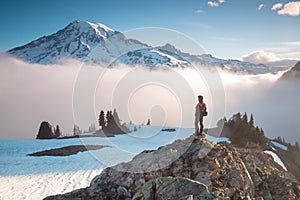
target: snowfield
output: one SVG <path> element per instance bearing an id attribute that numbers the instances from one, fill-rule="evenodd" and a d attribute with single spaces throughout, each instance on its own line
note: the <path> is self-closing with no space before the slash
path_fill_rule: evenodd
<path id="1" fill-rule="evenodd" d="M 12 199 L 19 200 L 17 199 L 32 200 L 38 200 L 50 195 L 62 193 L 69 192 L 73 190 L 88 186 L 91 180 L 103 170 L 99 169 L 97 170 L 83 170 L 75 172 L 61 172 L 41 174 L 28 175 L 10 176 L 1 176 L 0 179 L 1 183 L 0 194 L 0 199 L 6 200 Z"/>
<path id="2" fill-rule="evenodd" d="M 69 192 L 73 190 L 88 186 L 91 180 L 105 168 L 119 163 L 129 161 L 136 155 L 144 150 L 151 150 L 170 143 L 177 139 L 183 139 L 193 134 L 193 129 L 188 129 L 176 128 L 175 132 L 160 131 L 164 127 L 136 125 L 138 131 L 125 135 L 120 135 L 110 138 L 91 138 L 52 140 L 0 140 L 0 195 L 0 199 L 6 200 L 33 199 L 38 200 L 50 195 Z M 83 145 L 81 144 L 102 145 L 109 145 L 109 147 L 98 150 L 82 152 L 74 155 L 63 157 L 53 157 L 49 156 L 41 157 L 29 157 L 27 154 L 39 151 L 73 145 Z M 135 124 L 129 127 L 132 131 Z"/>
<path id="3" fill-rule="evenodd" d="M 132 132 L 130 134 L 118 135 L 115 137 L 106 138 L 96 137 L 71 139 L 37 140 L 0 140 L 0 200 L 4 199 L 7 200 L 11 199 L 15 200 L 32 199 L 37 200 L 42 199 L 47 196 L 52 195 L 69 192 L 77 189 L 89 186 L 90 181 L 104 169 L 122 162 L 130 161 L 134 156 L 145 150 L 153 150 L 165 145 L 173 142 L 178 139 L 185 139 L 194 133 L 194 129 L 188 128 L 175 128 L 175 132 L 163 131 L 161 129 L 169 129 L 174 127 L 144 126 L 146 125 L 127 125 Z M 51 156 L 35 157 L 26 156 L 28 154 L 40 151 L 68 146 L 72 145 L 105 145 L 110 146 L 97 150 L 81 152 L 75 155 L 67 156 L 59 156 L 55 157 Z M 228 138 L 217 138 L 207 135 L 205 137 L 214 143 L 223 142 L 230 142 Z M 135 126 L 137 131 L 133 132 Z"/>

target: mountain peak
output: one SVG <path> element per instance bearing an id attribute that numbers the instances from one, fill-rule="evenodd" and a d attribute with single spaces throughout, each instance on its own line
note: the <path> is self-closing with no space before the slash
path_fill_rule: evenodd
<path id="1" fill-rule="evenodd" d="M 91 30 L 95 30 L 96 34 L 101 35 L 105 37 L 109 37 L 117 32 L 107 26 L 103 24 L 99 23 L 95 23 L 83 20 L 76 20 L 67 25 L 66 29 L 75 29 L 82 33 L 85 32 L 85 33 Z"/>
<path id="2" fill-rule="evenodd" d="M 129 41 L 124 35 L 119 32 L 112 29 L 103 24 L 99 23 L 94 23 L 86 21 L 80 20 L 75 20 L 69 24 L 64 28 L 51 35 L 42 37 L 25 45 L 10 50 L 7 52 L 16 57 L 18 57 L 28 62 L 33 63 L 47 64 L 52 63 L 59 63 L 61 59 L 70 58 L 82 60 L 86 60 L 87 56 L 91 53 L 94 48 L 100 45 L 105 46 L 104 40 L 110 38 L 115 35 L 116 42 L 124 44 L 128 46 L 129 45 L 143 46 L 143 45 L 133 41 Z M 115 56 L 105 54 L 111 54 L 112 49 L 109 49 L 109 47 L 103 47 L 103 53 L 102 55 L 107 61 L 108 59 Z M 117 47 L 119 45 L 115 44 L 111 46 Z M 114 54 L 118 55 L 117 53 Z"/>

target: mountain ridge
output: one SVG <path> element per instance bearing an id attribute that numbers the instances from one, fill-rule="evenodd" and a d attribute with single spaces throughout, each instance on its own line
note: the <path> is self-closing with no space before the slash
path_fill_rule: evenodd
<path id="1" fill-rule="evenodd" d="M 280 78 L 280 80 L 298 81 L 300 80 L 300 61 L 296 63 L 295 66 L 286 71 Z"/>
<path id="2" fill-rule="evenodd" d="M 44 36 L 26 44 L 12 49 L 7 52 L 14 57 L 20 58 L 30 63 L 49 64 L 55 64 L 59 63 L 66 58 L 76 59 L 85 62 L 95 64 L 99 64 L 103 66 L 112 66 L 117 63 L 133 66 L 139 64 L 150 68 L 154 68 L 162 65 L 170 67 L 187 67 L 190 65 L 198 65 L 206 67 L 216 67 L 233 72 L 240 73 L 260 74 L 263 73 L 272 73 L 281 70 L 271 68 L 263 64 L 256 64 L 229 59 L 227 60 L 216 58 L 209 54 L 193 55 L 183 52 L 170 44 L 158 47 L 152 47 L 138 40 L 127 38 L 123 33 L 116 31 L 101 23 L 93 23 L 86 21 L 75 20 L 66 26 L 66 27 L 48 36 Z"/>

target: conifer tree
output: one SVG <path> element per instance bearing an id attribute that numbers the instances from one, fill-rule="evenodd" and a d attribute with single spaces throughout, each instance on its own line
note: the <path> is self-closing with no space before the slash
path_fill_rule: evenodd
<path id="1" fill-rule="evenodd" d="M 250 126 L 254 127 L 254 121 L 253 114 L 251 112 L 250 121 L 249 122 Z"/>
<path id="2" fill-rule="evenodd" d="M 112 125 L 112 119 L 113 121 L 112 117 L 113 118 L 112 116 L 112 112 L 111 111 L 107 111 L 106 118 L 106 127 L 104 127 L 109 129 Z"/>
<path id="3" fill-rule="evenodd" d="M 61 136 L 61 132 L 58 124 L 54 130 L 54 135 L 56 138 L 60 136 Z"/>
<path id="4" fill-rule="evenodd" d="M 151 125 L 151 122 L 149 118 L 146 125 Z"/>
<path id="5" fill-rule="evenodd" d="M 243 116 L 242 120 L 244 123 L 248 123 L 248 119 L 246 111 L 245 114 Z"/>
<path id="6" fill-rule="evenodd" d="M 104 129 L 106 128 L 106 125 L 105 114 L 103 110 L 101 110 L 99 116 L 99 120 L 98 120 L 99 122 L 99 126 L 103 127 L 101 128 Z"/>

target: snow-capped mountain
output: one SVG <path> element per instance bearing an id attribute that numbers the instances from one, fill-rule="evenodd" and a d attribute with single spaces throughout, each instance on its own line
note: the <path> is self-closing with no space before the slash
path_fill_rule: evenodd
<path id="1" fill-rule="evenodd" d="M 216 58 L 209 54 L 195 55 L 188 54 L 181 51 L 174 46 L 170 44 L 165 45 L 160 47 L 154 47 L 142 49 L 131 51 L 119 57 L 111 66 L 114 66 L 120 63 L 125 65 L 134 66 L 141 65 L 146 67 L 151 68 L 164 65 L 164 66 L 175 67 L 187 67 L 191 65 L 199 65 L 205 67 L 216 67 L 233 72 L 244 73 L 258 74 L 271 72 L 270 68 L 265 65 L 261 64 L 255 64 L 247 62 L 243 62 L 238 60 L 227 60 Z"/>
<path id="2" fill-rule="evenodd" d="M 61 30 L 51 35 L 42 37 L 23 46 L 17 47 L 8 51 L 11 55 L 22 59 L 30 63 L 51 64 L 60 63 L 62 59 L 68 58 L 77 59 L 85 62 L 112 67 L 119 63 L 133 66 L 140 65 L 150 68 L 154 68 L 159 66 L 176 67 L 187 67 L 191 65 L 200 65 L 204 67 L 217 67 L 234 72 L 255 74 L 272 72 L 270 68 L 262 64 L 254 64 L 237 60 L 226 60 L 216 58 L 209 54 L 197 55 L 192 55 L 181 51 L 170 44 L 159 47 L 151 47 L 139 41 L 128 38 L 123 34 L 99 23 L 93 23 L 85 21 L 74 21 Z"/>
<path id="3" fill-rule="evenodd" d="M 146 48 L 144 49 L 137 50 L 133 51 L 130 51 L 125 54 L 121 56 L 114 62 L 110 65 L 111 67 L 115 66 L 119 64 L 124 64 L 130 66 L 144 66 L 148 68 L 159 67 L 159 66 L 176 67 L 188 67 L 191 63 L 185 59 L 180 56 L 173 53 L 169 51 L 163 51 L 159 49 L 153 48 Z"/>
<path id="4" fill-rule="evenodd" d="M 109 63 L 113 59 L 126 52 L 133 49 L 138 49 L 147 47 L 148 46 L 139 42 L 139 41 L 127 39 L 123 34 L 99 23 L 93 23 L 85 21 L 74 21 L 61 30 L 51 35 L 42 37 L 25 45 L 9 50 L 9 53 L 14 56 L 18 57 L 28 62 L 33 63 L 48 64 L 59 63 L 61 59 L 68 58 L 78 59 L 84 61 L 91 61 L 98 64 Z"/>

